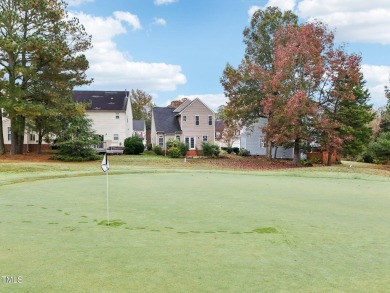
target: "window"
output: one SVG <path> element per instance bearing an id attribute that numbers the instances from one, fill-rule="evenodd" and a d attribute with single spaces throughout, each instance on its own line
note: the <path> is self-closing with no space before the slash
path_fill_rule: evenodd
<path id="1" fill-rule="evenodd" d="M 183 116 L 183 121 L 186 122 L 187 118 L 187 116 Z"/>
<path id="2" fill-rule="evenodd" d="M 119 113 L 114 114 L 117 116 L 115 116 L 117 120 L 118 118 L 119 120 Z"/>
<path id="3" fill-rule="evenodd" d="M 35 133 L 30 133 L 29 136 L 29 140 L 31 141 L 35 141 Z"/>
<path id="4" fill-rule="evenodd" d="M 159 142 L 158 143 L 161 148 L 164 148 L 164 137 L 163 136 L 159 136 L 159 141 L 158 139 Z"/>
<path id="5" fill-rule="evenodd" d="M 212 125 L 213 121 L 211 114 L 209 117 L 208 115 L 208 124 L 211 125 Z"/>
<path id="6" fill-rule="evenodd" d="M 119 139 L 119 134 L 114 134 L 113 136 L 113 140 L 116 141 L 120 140 Z"/>
<path id="7" fill-rule="evenodd" d="M 265 148 L 265 141 L 264 137 L 261 137 L 260 140 L 260 148 Z"/>
<path id="8" fill-rule="evenodd" d="M 8 127 L 8 141 L 11 141 L 11 127 Z"/>
<path id="9" fill-rule="evenodd" d="M 180 136 L 178 134 L 176 137 L 176 140 L 180 141 Z"/>
<path id="10" fill-rule="evenodd" d="M 188 145 L 189 149 L 195 149 L 195 137 L 185 137 L 185 144 Z"/>
<path id="11" fill-rule="evenodd" d="M 208 140 L 208 136 L 206 135 L 205 134 L 202 138 L 202 139 L 204 142 Z"/>
<path id="12" fill-rule="evenodd" d="M 199 117 L 197 114 L 195 117 L 195 124 L 198 125 L 199 125 Z"/>

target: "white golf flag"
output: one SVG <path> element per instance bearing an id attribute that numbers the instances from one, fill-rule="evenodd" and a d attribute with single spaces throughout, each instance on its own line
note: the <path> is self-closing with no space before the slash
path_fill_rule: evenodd
<path id="1" fill-rule="evenodd" d="M 102 161 L 101 167 L 103 171 L 104 172 L 105 172 L 109 170 L 109 162 L 107 156 L 107 154 L 105 154 Z"/>

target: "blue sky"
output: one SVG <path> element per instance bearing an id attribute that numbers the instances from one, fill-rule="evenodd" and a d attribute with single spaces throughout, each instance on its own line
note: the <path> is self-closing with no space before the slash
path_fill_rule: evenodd
<path id="1" fill-rule="evenodd" d="M 214 110 L 227 101 L 219 80 L 227 63 L 238 66 L 244 54 L 243 36 L 242 32 L 248 24 L 253 11 L 269 6 L 279 6 L 282 10 L 291 9 L 299 16 L 302 22 L 312 19 L 321 19 L 336 31 L 336 42 L 346 43 L 348 51 L 361 54 L 363 58 L 362 70 L 371 94 L 371 102 L 376 107 L 385 105 L 384 86 L 390 84 L 390 1 L 384 0 L 359 1 L 353 0 L 215 0 L 68 0 L 68 9 L 72 16 L 76 16 L 92 36 L 93 49 L 86 53 L 91 66 L 87 73 L 95 81 L 92 85 L 82 89 L 97 90 L 121 90 L 141 89 L 152 95 L 154 103 L 160 106 L 166 106 L 171 100 L 186 97 L 199 97 Z"/>

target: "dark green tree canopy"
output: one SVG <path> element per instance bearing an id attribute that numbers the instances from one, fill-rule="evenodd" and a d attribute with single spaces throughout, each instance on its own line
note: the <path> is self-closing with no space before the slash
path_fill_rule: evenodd
<path id="1" fill-rule="evenodd" d="M 91 47 L 91 38 L 75 18 L 69 18 L 66 9 L 66 2 L 59 0 L 0 0 L 0 86 L 3 90 L 3 97 L 0 101 L 0 106 L 4 108 L 11 119 L 12 135 L 12 153 L 19 153 L 25 128 L 26 119 L 34 119 L 40 116 L 49 116 L 61 113 L 63 106 L 69 104 L 73 87 L 91 83 L 84 74 L 88 67 L 88 62 L 83 52 Z"/>

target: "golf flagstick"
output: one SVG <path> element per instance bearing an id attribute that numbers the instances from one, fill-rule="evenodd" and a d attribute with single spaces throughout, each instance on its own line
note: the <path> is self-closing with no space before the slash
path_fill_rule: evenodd
<path id="1" fill-rule="evenodd" d="M 105 171 L 106 175 L 106 187 L 107 185 L 106 192 L 106 202 L 107 220 L 107 225 L 109 225 L 110 224 L 109 219 L 109 185 L 108 176 L 109 164 L 107 156 L 107 154 L 106 152 L 102 161 L 101 167 L 104 173 Z"/>

